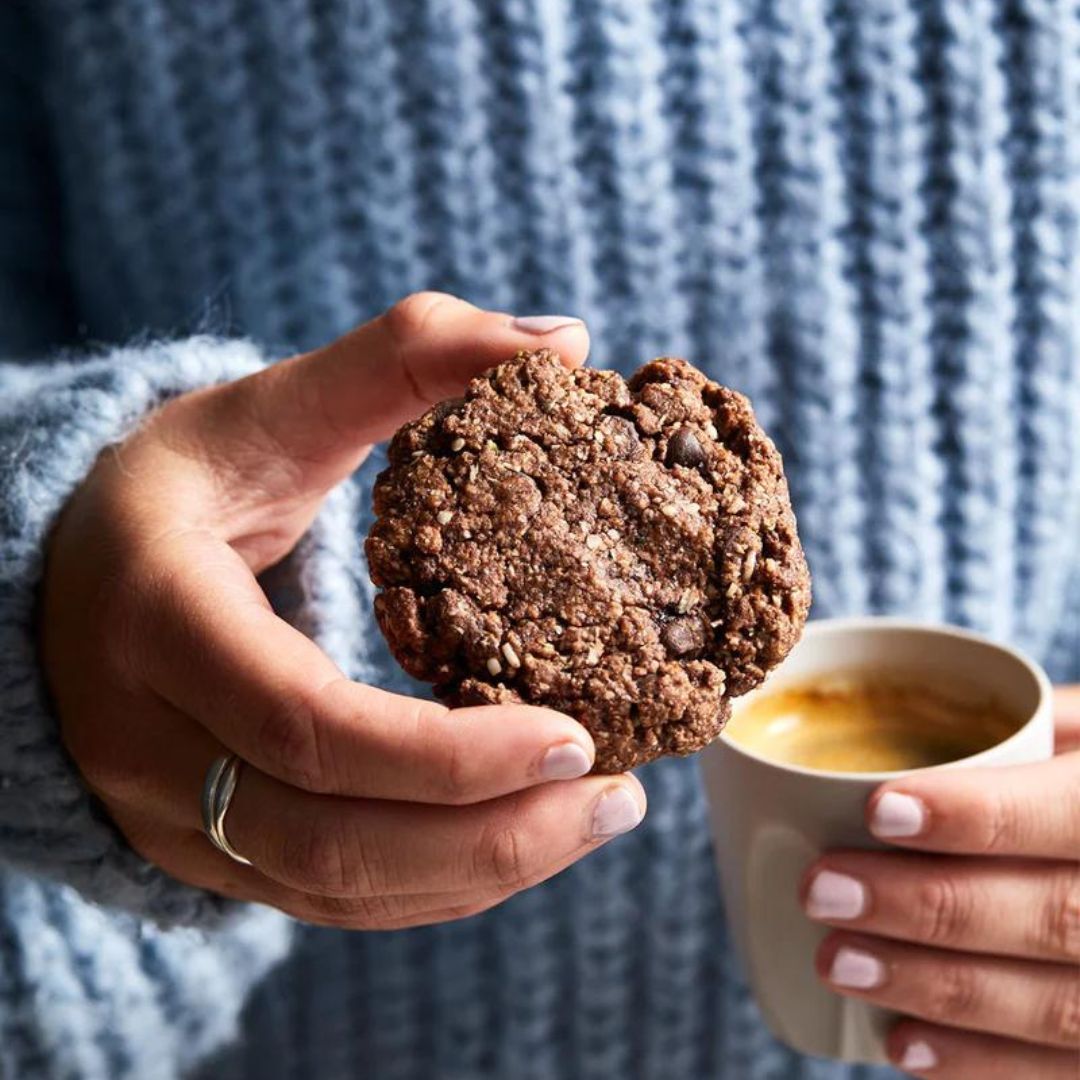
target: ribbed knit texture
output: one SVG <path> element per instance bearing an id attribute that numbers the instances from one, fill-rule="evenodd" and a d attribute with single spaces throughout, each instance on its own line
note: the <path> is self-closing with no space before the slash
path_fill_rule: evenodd
<path id="1" fill-rule="evenodd" d="M 870 1075 L 787 1053 L 766 1034 L 727 946 L 695 762 L 664 762 L 641 771 L 651 805 L 641 829 L 484 917 L 442 927 L 382 935 L 298 930 L 290 951 L 287 923 L 270 913 L 231 909 L 140 864 L 82 794 L 61 753 L 33 657 L 33 596 L 45 530 L 97 451 L 163 397 L 334 337 L 416 288 L 443 288 L 504 311 L 576 313 L 589 320 L 595 364 L 628 370 L 657 353 L 683 353 L 721 381 L 747 391 L 784 454 L 815 583 L 817 616 L 876 611 L 962 622 L 1026 647 L 1062 679 L 1080 675 L 1080 12 L 1064 0 L 213 0 L 45 0 L 0 8 L 0 357 L 0 556 L 0 1076 L 277 1079 L 769 1080 Z M 343 491 L 272 585 L 277 600 L 357 675 L 407 689 L 372 627 L 358 541 L 371 513 Z M 61 343 L 100 357 L 62 364 L 41 359 Z M 205 330 L 256 345 L 189 337 Z"/>

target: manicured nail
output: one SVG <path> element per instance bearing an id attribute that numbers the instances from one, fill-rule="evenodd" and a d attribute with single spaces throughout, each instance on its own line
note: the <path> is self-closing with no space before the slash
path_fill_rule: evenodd
<path id="1" fill-rule="evenodd" d="M 827 920 L 856 918 L 862 914 L 866 905 L 866 890 L 862 883 L 850 876 L 829 870 L 821 870 L 813 878 L 806 898 L 805 911 L 810 918 Z"/>
<path id="2" fill-rule="evenodd" d="M 870 989 L 879 985 L 884 981 L 885 971 L 883 963 L 868 952 L 844 946 L 835 953 L 829 975 L 830 981 L 840 987 L 856 989 Z"/>
<path id="3" fill-rule="evenodd" d="M 539 769 L 539 774 L 543 780 L 558 780 L 578 778 L 588 773 L 592 764 L 586 752 L 576 743 L 569 742 L 551 747 L 542 757 Z"/>
<path id="4" fill-rule="evenodd" d="M 876 803 L 870 823 L 870 829 L 873 834 L 882 838 L 904 838 L 917 836 L 923 831 L 927 817 L 925 805 L 916 797 L 892 791 L 883 794 Z"/>
<path id="5" fill-rule="evenodd" d="M 622 785 L 610 789 L 602 795 L 596 804 L 593 814 L 591 833 L 592 839 L 599 840 L 607 839 L 629 831 L 636 827 L 642 819 L 643 812 L 632 794 Z"/>
<path id="6" fill-rule="evenodd" d="M 547 334 L 563 328 L 580 325 L 583 321 L 575 317 L 555 315 L 535 315 L 515 318 L 512 323 L 515 329 L 528 333 L 540 335 Z"/>
<path id="7" fill-rule="evenodd" d="M 900 1068 L 907 1070 L 915 1070 L 920 1071 L 932 1068 L 938 1064 L 938 1058 L 932 1047 L 924 1041 L 917 1040 L 908 1044 L 898 1064 Z"/>

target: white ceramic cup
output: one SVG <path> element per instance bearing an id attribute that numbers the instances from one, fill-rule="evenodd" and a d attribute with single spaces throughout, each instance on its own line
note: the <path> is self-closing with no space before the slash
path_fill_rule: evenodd
<path id="1" fill-rule="evenodd" d="M 818 981 L 813 962 L 817 947 L 827 931 L 805 917 L 797 897 L 799 882 L 809 864 L 826 849 L 837 847 L 883 848 L 864 827 L 864 804 L 877 785 L 904 772 L 828 772 L 774 762 L 740 747 L 722 735 L 699 755 L 710 805 L 710 819 L 729 924 L 738 954 L 767 1024 L 782 1041 L 804 1053 L 851 1062 L 884 1063 L 884 1036 L 897 1014 L 834 994 Z M 975 688 L 983 701 L 990 695 L 1022 723 L 1012 736 L 980 753 L 940 767 L 946 768 L 1035 762 L 1052 756 L 1053 722 L 1050 681 L 1040 667 L 1017 651 L 957 628 L 881 618 L 813 621 L 783 664 L 755 694 L 768 694 L 788 683 L 812 681 L 815 675 L 871 669 L 877 675 L 918 678 L 958 696 Z"/>

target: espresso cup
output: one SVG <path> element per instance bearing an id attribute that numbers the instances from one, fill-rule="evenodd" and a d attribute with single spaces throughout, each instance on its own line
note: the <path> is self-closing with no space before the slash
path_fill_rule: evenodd
<path id="1" fill-rule="evenodd" d="M 777 1037 L 799 1052 L 848 1062 L 885 1063 L 884 1037 L 898 1015 L 866 1003 L 834 994 L 816 978 L 814 955 L 827 930 L 806 919 L 797 896 L 804 870 L 826 849 L 840 847 L 883 849 L 863 825 L 866 800 L 881 782 L 912 772 L 828 772 L 782 763 L 750 751 L 722 735 L 700 754 L 727 918 L 737 953 L 767 1024 Z M 1050 683 L 1042 668 L 1021 653 L 979 635 L 951 627 L 874 617 L 811 622 L 793 652 L 767 682 L 743 700 L 840 672 L 872 671 L 874 678 L 921 681 L 962 698 L 976 688 L 982 699 L 991 698 L 1018 721 L 1013 734 L 982 752 L 937 767 L 948 768 L 1028 763 L 1048 759 L 1053 752 L 1053 721 Z"/>

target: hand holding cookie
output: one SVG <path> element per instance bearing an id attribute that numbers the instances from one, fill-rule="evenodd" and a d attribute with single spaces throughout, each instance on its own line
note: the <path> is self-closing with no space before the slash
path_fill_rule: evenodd
<path id="1" fill-rule="evenodd" d="M 328 346 L 239 381 L 174 399 L 97 465 L 62 514 L 49 549 L 42 624 L 45 665 L 68 747 L 84 776 L 134 848 L 177 878 L 231 897 L 267 903 L 314 923 L 381 929 L 441 921 L 479 911 L 554 873 L 642 819 L 645 794 L 634 778 L 587 777 L 595 751 L 587 730 L 559 711 L 511 703 L 459 709 L 390 694 L 349 680 L 313 643 L 274 614 L 255 576 L 287 554 L 310 523 L 327 491 L 354 470 L 372 445 L 437 402 L 460 392 L 471 377 L 533 342 L 551 344 L 572 367 L 585 359 L 588 333 L 576 319 L 515 320 L 439 294 L 421 294 Z M 200 828 L 199 792 L 211 761 L 231 751 L 245 761 L 227 820 L 228 840 L 253 866 L 240 866 L 213 848 Z"/>

